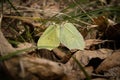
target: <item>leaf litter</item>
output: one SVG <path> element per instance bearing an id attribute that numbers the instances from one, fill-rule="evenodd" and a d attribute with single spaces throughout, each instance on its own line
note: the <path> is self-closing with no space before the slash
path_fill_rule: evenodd
<path id="1" fill-rule="evenodd" d="M 120 78 L 120 53 L 119 48 L 120 48 L 119 44 L 120 44 L 119 38 L 120 34 L 120 27 L 119 29 L 120 24 L 118 23 L 116 23 L 109 19 L 103 16 L 99 16 L 101 17 L 94 18 L 95 24 L 93 25 L 97 25 L 99 26 L 92 27 L 97 29 L 97 33 L 93 36 L 90 36 L 89 39 L 85 40 L 86 41 L 86 45 L 85 50 L 80 51 L 76 51 L 74 54 L 70 55 L 65 54 L 68 53 L 72 53 L 67 48 L 62 45 L 59 46 L 63 48 L 58 48 L 59 50 L 54 51 L 56 50 L 51 51 L 47 50 L 39 51 L 42 53 L 38 53 L 37 50 L 35 51 L 40 57 L 35 57 L 32 55 L 28 55 L 31 52 L 27 52 L 27 55 L 28 56 L 20 55 L 22 56 L 20 60 L 17 58 L 15 58 L 5 61 L 5 66 L 6 66 L 9 73 L 13 75 L 13 78 L 16 78 L 21 80 L 23 78 L 27 80 L 40 80 L 38 79 L 47 80 L 82 80 L 86 79 L 86 77 L 82 71 L 80 69 L 77 63 L 71 57 L 73 56 L 79 61 L 91 78 L 91 80 L 119 80 Z M 22 3 L 22 6 L 17 6 L 15 7 L 21 7 L 25 8 L 23 10 L 24 12 L 26 9 L 26 13 L 23 14 L 24 16 L 41 17 L 44 15 L 46 18 L 50 17 L 54 15 L 60 11 L 59 6 L 57 3 L 51 0 L 49 4 L 46 3 L 45 4 L 43 0 L 44 5 L 41 4 L 41 2 L 36 3 L 31 1 L 26 2 L 26 4 Z M 22 43 L 24 45 L 20 46 L 19 45 L 19 49 L 27 48 L 31 46 L 31 44 L 27 43 L 26 46 Z M 66 56 L 70 58 L 66 58 L 67 60 L 68 61 L 64 64 L 59 61 Z M 28 6 L 32 6 L 30 7 L 36 9 L 35 12 L 31 12 L 29 15 L 29 10 Z M 30 21 L 27 23 L 33 24 L 32 27 L 36 27 L 33 23 L 37 22 L 35 21 Z M 43 15 L 42 10 L 38 12 L 36 8 L 43 9 L 44 14 Z M 46 57 L 46 59 L 42 59 L 47 55 L 49 55 L 50 58 Z M 21 25 L 15 24 L 16 27 L 20 26 Z M 91 39 L 90 37 L 94 37 L 96 39 Z M 40 55 L 41 54 L 46 54 L 41 57 Z M 23 5 L 25 5 L 28 7 L 23 7 Z M 55 14 L 53 11 L 52 13 L 51 8 L 54 12 L 55 9 Z M 3 33 L 5 33 L 5 31 L 3 28 Z M 12 36 L 14 35 L 10 35 L 10 39 Z M 49 53 L 53 53 L 54 54 L 49 54 Z M 40 6 L 38 5 L 42 5 L 42 7 Z M 18 37 L 18 33 L 16 33 L 17 35 Z M 43 6 L 48 5 L 45 7 Z M 23 19 L 21 22 L 24 21 Z M 20 73 L 17 72 L 20 71 Z M 16 74 L 17 76 L 17 77 L 15 76 Z M 63 54 L 58 54 L 61 53 Z M 50 6 L 50 10 L 49 8 Z M 59 51 L 60 49 L 60 53 Z M 17 64 L 17 68 L 16 66 Z M 43 70 L 43 74 L 42 72 Z"/>

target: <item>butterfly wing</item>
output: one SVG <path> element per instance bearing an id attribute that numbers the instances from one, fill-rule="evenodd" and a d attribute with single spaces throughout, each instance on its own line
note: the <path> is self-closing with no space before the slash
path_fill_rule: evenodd
<path id="1" fill-rule="evenodd" d="M 60 39 L 61 43 L 67 47 L 67 48 L 72 49 L 78 49 L 83 50 L 85 46 L 85 43 L 83 37 L 80 33 L 75 27 L 72 23 L 65 23 L 61 25 L 60 30 Z"/>
<path id="2" fill-rule="evenodd" d="M 59 46 L 60 42 L 57 36 L 57 32 L 56 27 L 55 25 L 50 25 L 41 36 L 38 41 L 37 44 L 38 48 L 40 49 L 41 48 L 45 48 L 50 50 L 54 49 L 54 48 Z"/>

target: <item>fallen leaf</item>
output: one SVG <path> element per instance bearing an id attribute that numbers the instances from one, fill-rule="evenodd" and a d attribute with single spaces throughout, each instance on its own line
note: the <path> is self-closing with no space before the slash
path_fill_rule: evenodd
<path id="1" fill-rule="evenodd" d="M 106 71 L 111 68 L 118 66 L 120 66 L 120 52 L 118 51 L 117 51 L 112 54 L 112 55 L 108 57 L 100 64 L 96 70 L 97 74 L 98 73 L 102 71 Z"/>

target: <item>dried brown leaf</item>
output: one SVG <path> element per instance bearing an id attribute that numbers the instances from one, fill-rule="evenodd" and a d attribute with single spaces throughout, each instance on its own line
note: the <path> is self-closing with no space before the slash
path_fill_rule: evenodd
<path id="1" fill-rule="evenodd" d="M 112 54 L 112 55 L 108 57 L 100 64 L 96 70 L 97 73 L 102 71 L 106 71 L 110 69 L 111 68 L 118 66 L 120 66 L 120 52 L 118 51 L 117 51 Z"/>

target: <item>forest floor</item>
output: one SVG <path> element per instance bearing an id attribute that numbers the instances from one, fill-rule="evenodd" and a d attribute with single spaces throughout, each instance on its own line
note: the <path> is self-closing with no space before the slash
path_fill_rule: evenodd
<path id="1" fill-rule="evenodd" d="M 7 40 L 17 52 L 16 54 L 20 52 L 21 53 L 19 57 L 13 54 L 14 57 L 10 57 L 10 59 L 6 59 L 2 61 L 4 54 L 2 54 L 2 51 L 10 50 L 6 47 L 2 48 L 2 46 L 0 46 L 0 55 L 3 57 L 0 57 L 0 80 L 28 80 L 120 80 L 120 21 L 120 17 L 119 13 L 120 5 L 119 0 L 109 0 L 111 1 L 105 0 L 80 0 L 77 1 L 75 0 L 23 0 L 2 0 L 0 6 L 1 6 L 0 13 L 1 14 L 0 21 L 0 32 L 2 32 Z M 73 51 L 62 45 L 52 50 L 42 49 L 35 49 L 36 45 L 39 38 L 50 24 L 54 23 L 66 22 L 64 21 L 68 21 L 74 24 L 83 37 L 85 42 L 85 46 L 84 50 L 77 50 Z M 0 40 L 3 40 L 1 36 L 0 34 Z M 0 45 L 4 42 L 0 41 Z"/>

